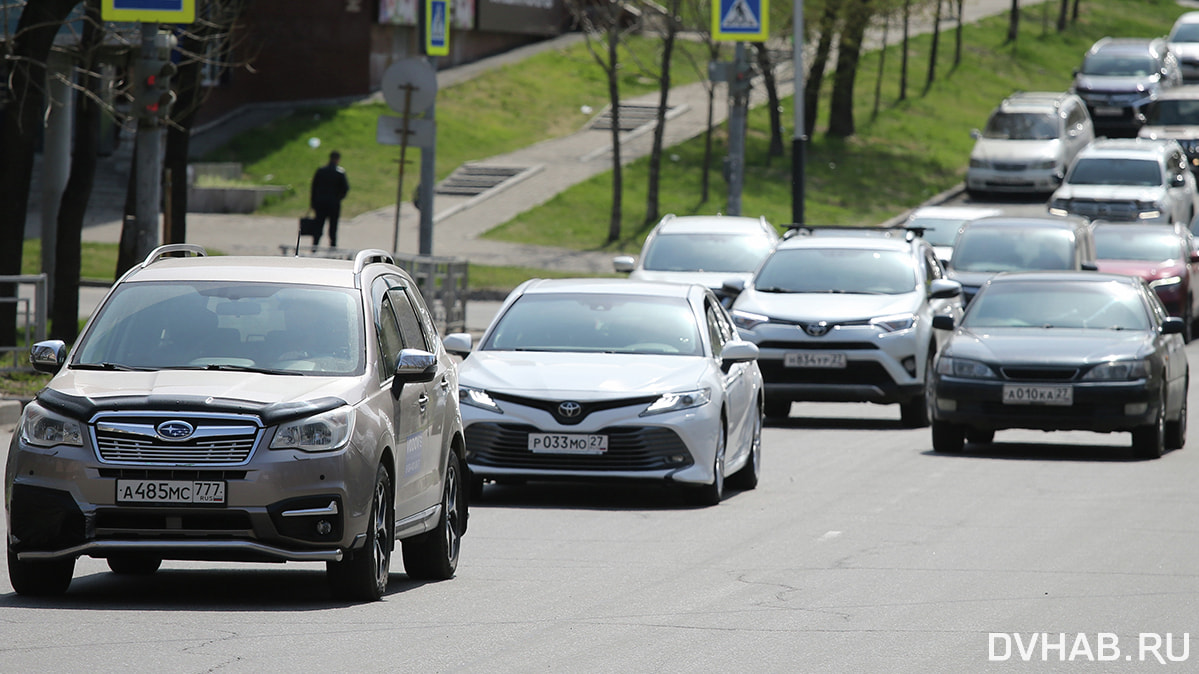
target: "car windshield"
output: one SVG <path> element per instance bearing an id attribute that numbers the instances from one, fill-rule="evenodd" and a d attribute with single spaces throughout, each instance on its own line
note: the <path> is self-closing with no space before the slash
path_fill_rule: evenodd
<path id="1" fill-rule="evenodd" d="M 1179 259 L 1182 254 L 1178 236 L 1169 232 L 1144 231 L 1139 225 L 1097 228 L 1094 235 L 1098 258 L 1108 260 L 1129 260 L 1158 262 Z"/>
<path id="2" fill-rule="evenodd" d="M 1199 23 L 1181 23 L 1175 27 L 1174 31 L 1169 35 L 1168 42 L 1199 42 Z"/>
<path id="3" fill-rule="evenodd" d="M 1074 185 L 1114 185 L 1137 186 L 1160 186 L 1162 182 L 1162 172 L 1158 162 L 1148 159 L 1126 159 L 1106 157 L 1085 157 L 1077 160 L 1069 172 L 1065 182 Z"/>
<path id="4" fill-rule="evenodd" d="M 1013 140 L 1051 140 L 1059 137 L 1058 126 L 1055 119 L 1052 115 L 1041 113 L 1000 113 L 992 114 L 983 133 L 984 137 L 990 139 Z"/>
<path id="5" fill-rule="evenodd" d="M 973 299 L 963 319 L 962 327 L 973 330 L 1003 327 L 1028 328 L 1072 328 L 1102 330 L 1148 330 L 1150 318 L 1138 292 L 1126 283 L 1117 281 L 1101 281 L 1079 282 L 1055 281 L 1028 281 L 999 283 L 988 286 Z"/>
<path id="6" fill-rule="evenodd" d="M 526 294 L 513 303 L 498 320 L 481 350 L 504 351 L 544 351 L 687 355 L 703 355 L 697 324 L 688 301 L 684 298 L 615 294 L 563 293 L 551 294 Z"/>
<path id="7" fill-rule="evenodd" d="M 363 326 L 360 301 L 353 290 L 288 284 L 225 282 L 139 282 L 121 284 L 99 310 L 77 348 L 78 355 L 71 366 L 116 369 L 254 369 L 286 374 L 339 375 L 361 374 L 364 370 Z"/>
<path id="8" fill-rule="evenodd" d="M 951 263 L 953 270 L 971 272 L 991 272 L 1033 270 L 1057 270 L 1072 269 L 1074 264 L 1074 245 L 1072 233 L 1066 230 L 1010 227 L 1001 228 L 972 226 L 965 229 L 955 245 Z"/>
<path id="9" fill-rule="evenodd" d="M 1149 107 L 1146 117 L 1146 124 L 1156 126 L 1183 125 L 1199 125 L 1199 99 L 1168 99 L 1155 102 Z"/>
<path id="10" fill-rule="evenodd" d="M 1085 58 L 1081 70 L 1083 74 L 1095 76 L 1111 76 L 1144 77 L 1157 72 L 1156 61 L 1148 55 L 1106 54 L 1101 52 Z"/>
<path id="11" fill-rule="evenodd" d="M 650 271 L 753 272 L 773 247 L 774 242 L 766 237 L 729 234 L 690 233 L 686 234 L 662 234 L 655 236 L 644 256 L 643 267 Z"/>
<path id="12" fill-rule="evenodd" d="M 906 226 L 924 228 L 921 237 L 930 244 L 936 246 L 952 246 L 960 228 L 969 222 L 969 219 L 959 218 L 915 217 L 908 222 Z"/>
<path id="13" fill-rule="evenodd" d="M 878 294 L 897 294 L 913 292 L 916 288 L 916 273 L 911 255 L 905 251 L 849 248 L 803 248 L 778 250 L 763 265 L 754 280 L 754 287 L 761 292 Z"/>

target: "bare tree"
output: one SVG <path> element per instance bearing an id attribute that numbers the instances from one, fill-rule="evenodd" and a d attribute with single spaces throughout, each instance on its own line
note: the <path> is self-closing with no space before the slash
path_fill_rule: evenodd
<path id="1" fill-rule="evenodd" d="M 883 29 L 879 54 L 878 72 L 876 78 L 874 90 L 874 98 L 871 117 L 872 120 L 877 118 L 880 108 L 882 82 L 885 69 L 885 60 L 890 18 L 890 14 L 888 13 L 883 15 Z"/>
<path id="2" fill-rule="evenodd" d="M 661 164 L 666 120 L 671 84 L 671 65 L 676 39 L 681 23 L 681 10 L 682 0 L 670 0 L 665 13 L 660 17 L 661 55 L 659 78 L 659 98 L 655 116 L 655 123 L 648 165 L 647 203 L 644 223 L 648 225 L 656 222 L 659 218 L 659 193 Z"/>
<path id="3" fill-rule="evenodd" d="M 844 24 L 838 43 L 833 90 L 831 96 L 828 135 L 835 137 L 848 137 L 855 133 L 853 109 L 854 95 L 854 88 L 864 33 L 872 17 L 872 4 L 874 0 L 848 0 Z"/>
<path id="4" fill-rule="evenodd" d="M 935 10 L 933 22 L 933 27 L 931 39 L 929 62 L 926 80 L 922 95 L 927 94 L 935 80 L 937 57 L 940 32 L 941 12 L 941 0 L 935 0 Z"/>
<path id="5" fill-rule="evenodd" d="M 43 124 L 46 102 L 46 65 L 58 30 L 79 0 L 29 0 L 22 11 L 14 34 L 10 36 L 8 84 L 3 103 L 5 114 L 0 116 L 0 192 L 5 197 L 0 199 L 0 275 L 20 275 L 22 266 L 22 254 L 28 199 L 33 171 L 35 144 Z M 17 305 L 5 304 L 0 310 L 0 346 L 15 346 Z M 0 294 L 16 295 L 15 284 L 0 284 Z"/>
<path id="6" fill-rule="evenodd" d="M 901 67 L 898 100 L 902 101 L 906 99 L 910 29 L 911 0 L 904 0 L 902 14 L 902 34 Z"/>
<path id="7" fill-rule="evenodd" d="M 820 91 L 832 49 L 832 44 L 835 37 L 840 19 L 840 3 L 836 0 L 826 0 L 817 27 L 819 36 L 816 49 L 806 77 L 803 95 L 805 134 L 810 137 L 814 131 Z"/>
<path id="8" fill-rule="evenodd" d="M 957 0 L 956 17 L 955 42 L 955 51 L 953 63 L 953 69 L 960 65 L 962 52 L 963 40 L 963 12 L 964 0 Z"/>
<path id="9" fill-rule="evenodd" d="M 774 71 L 774 66 L 767 43 L 758 41 L 754 45 L 758 70 L 763 78 L 763 84 L 767 92 L 768 106 L 768 112 L 770 123 L 770 138 L 768 150 L 768 158 L 784 156 L 783 132 L 781 114 L 781 103 Z"/>
<path id="10" fill-rule="evenodd" d="M 1060 32 L 1064 31 L 1066 27 L 1069 7 L 1069 0 L 1061 0 L 1056 26 L 1057 31 Z"/>
<path id="11" fill-rule="evenodd" d="M 624 35 L 623 19 L 625 14 L 625 5 L 617 0 L 610 0 L 602 4 L 588 4 L 580 0 L 570 0 L 568 8 L 582 29 L 589 53 L 605 73 L 608 87 L 611 126 L 613 174 L 612 181 L 612 203 L 608 235 L 605 244 L 617 242 L 621 234 L 623 178 L 622 172 L 621 147 L 619 71 L 620 67 L 619 47 Z"/>
<path id="12" fill-rule="evenodd" d="M 1006 37 L 1005 44 L 1010 43 L 1014 44 L 1017 40 L 1019 23 L 1019 0 L 1011 0 L 1011 8 L 1009 14 L 1009 25 Z"/>

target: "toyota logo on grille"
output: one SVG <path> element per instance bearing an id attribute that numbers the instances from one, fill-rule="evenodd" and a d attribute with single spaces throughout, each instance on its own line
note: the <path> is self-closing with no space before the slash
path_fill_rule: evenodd
<path id="1" fill-rule="evenodd" d="M 558 410 L 560 415 L 565 418 L 574 418 L 580 415 L 582 407 L 578 402 L 570 401 L 559 403 Z"/>
<path id="2" fill-rule="evenodd" d="M 825 321 L 819 321 L 821 322 L 808 324 L 804 326 L 804 329 L 807 334 L 814 337 L 819 337 L 825 335 L 830 329 L 829 324 Z"/>
<path id="3" fill-rule="evenodd" d="M 161 423 L 155 428 L 159 436 L 167 440 L 183 440 L 188 438 L 194 433 L 195 429 L 190 423 L 179 420 L 174 420 Z"/>

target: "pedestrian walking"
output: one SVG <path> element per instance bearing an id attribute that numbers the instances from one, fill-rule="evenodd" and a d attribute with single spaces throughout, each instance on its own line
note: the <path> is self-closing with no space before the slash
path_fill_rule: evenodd
<path id="1" fill-rule="evenodd" d="M 319 243 L 327 219 L 329 224 L 329 246 L 337 247 L 337 233 L 341 204 L 349 189 L 348 180 L 344 170 L 339 164 L 340 152 L 334 151 L 329 154 L 329 162 L 316 170 L 312 180 L 310 194 L 310 205 L 318 225 L 312 239 L 314 248 Z"/>

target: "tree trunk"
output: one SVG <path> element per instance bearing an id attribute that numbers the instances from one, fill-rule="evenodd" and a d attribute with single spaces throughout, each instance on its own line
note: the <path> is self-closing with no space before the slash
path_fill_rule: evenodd
<path id="1" fill-rule="evenodd" d="M 768 111 L 770 122 L 770 142 L 768 152 L 768 166 L 770 157 L 780 157 L 784 155 L 783 132 L 781 114 L 781 103 L 769 51 L 764 42 L 753 43 L 756 51 L 758 69 L 762 75 L 768 98 Z"/>
<path id="2" fill-rule="evenodd" d="M 835 137 L 847 137 L 855 134 L 855 128 L 853 112 L 854 88 L 862 44 L 862 39 L 871 17 L 871 4 L 873 0 L 853 0 L 848 6 L 848 12 L 838 45 L 833 88 L 831 99 L 828 135 Z"/>
<path id="3" fill-rule="evenodd" d="M 58 29 L 79 0 L 30 0 L 23 8 L 10 44 L 10 53 L 7 95 L 0 120 L 0 193 L 5 197 L 0 199 L 0 275 L 20 275 L 22 266 L 22 251 L 36 144 L 44 125 L 46 64 Z M 13 303 L 0 306 L 0 346 L 15 346 L 17 305 Z M 15 296 L 18 290 L 15 283 L 0 284 L 0 296 Z"/>
<path id="4" fill-rule="evenodd" d="M 1009 16 L 1009 26 L 1006 38 L 1005 43 L 1015 43 L 1017 39 L 1019 20 L 1019 0 L 1012 0 Z"/>
<path id="5" fill-rule="evenodd" d="M 202 103 L 204 91 L 201 82 L 203 63 L 202 59 L 189 59 L 179 66 L 172 86 L 178 97 L 172 109 L 171 119 L 175 123 L 167 127 L 164 155 L 164 172 L 168 172 L 171 177 L 169 188 L 169 210 L 166 216 L 170 224 L 168 236 L 164 243 L 182 243 L 187 241 L 188 186 L 187 173 L 191 132 L 196 113 Z M 185 54 L 204 54 L 207 33 L 194 33 L 186 32 L 180 42 L 180 51 Z M 199 26 L 193 26 L 193 29 L 205 30 Z"/>
<path id="6" fill-rule="evenodd" d="M 715 84 L 710 82 L 706 85 L 707 99 L 707 120 L 704 140 L 703 169 L 701 177 L 701 196 L 700 203 L 707 203 L 710 197 L 710 175 L 713 153 L 714 131 L 714 114 L 716 91 Z M 720 51 L 720 45 L 713 41 L 709 41 L 709 61 L 715 62 L 719 59 Z"/>
<path id="7" fill-rule="evenodd" d="M 1056 25 L 1057 32 L 1062 32 L 1066 29 L 1069 7 L 1069 0 L 1061 0 L 1058 18 Z"/>
<path id="8" fill-rule="evenodd" d="M 619 240 L 621 233 L 622 201 L 622 173 L 619 106 L 620 106 L 618 58 L 619 28 L 618 16 L 613 16 L 608 31 L 608 62 L 611 67 L 607 69 L 607 73 L 612 125 L 611 129 L 613 164 L 612 193 L 612 205 L 608 235 L 606 243 L 610 244 Z"/>
<path id="9" fill-rule="evenodd" d="M 810 137 L 814 130 L 820 92 L 827 67 L 833 39 L 836 32 L 839 15 L 839 2 L 826 2 L 819 24 L 819 38 L 812 62 L 809 68 L 804 90 L 804 134 Z"/>
<path id="10" fill-rule="evenodd" d="M 653 139 L 648 166 L 647 203 L 644 223 L 648 225 L 656 222 L 659 218 L 660 177 L 666 120 L 671 84 L 671 64 L 674 46 L 679 24 L 679 15 L 681 0 L 671 0 L 668 9 L 669 15 L 664 19 L 667 23 L 662 43 L 661 71 L 659 77 L 660 88 Z"/>
<path id="11" fill-rule="evenodd" d="M 1071 21 L 1073 22 L 1077 22 L 1079 15 L 1079 10 L 1080 0 L 1074 0 L 1073 5 Z"/>
<path id="12" fill-rule="evenodd" d="M 939 29 L 941 18 L 941 0 L 937 0 L 933 24 L 933 30 L 931 40 L 929 63 L 926 81 L 922 95 L 927 94 L 935 80 L 936 68 L 940 30 Z"/>
<path id="13" fill-rule="evenodd" d="M 93 72 L 96 48 L 100 46 L 105 31 L 101 30 L 99 0 L 87 0 L 85 7 L 87 18 L 84 22 L 79 49 L 78 71 L 83 81 L 79 84 L 84 90 L 77 94 L 75 100 L 74 138 L 69 177 L 61 198 L 57 222 L 57 242 L 53 274 L 55 291 L 49 314 L 51 326 L 50 337 L 72 344 L 78 336 L 79 290 L 81 259 L 81 237 L 84 218 L 93 188 L 96 168 L 98 162 L 101 84 L 99 76 Z"/>
<path id="14" fill-rule="evenodd" d="M 957 20 L 955 34 L 955 53 L 953 63 L 953 69 L 955 69 L 960 65 L 962 52 L 963 40 L 963 10 L 964 0 L 957 0 Z"/>
<path id="15" fill-rule="evenodd" d="M 904 0 L 903 10 L 902 31 L 901 66 L 898 100 L 901 101 L 906 100 L 906 94 L 908 70 L 910 29 L 910 10 L 911 0 Z"/>
<path id="16" fill-rule="evenodd" d="M 889 13 L 884 16 L 884 23 L 882 35 L 882 43 L 879 50 L 879 56 L 878 71 L 875 84 L 874 93 L 874 98 L 871 119 L 876 119 L 879 113 L 881 98 L 881 87 L 885 70 L 885 58 L 887 45 L 889 26 Z"/>

